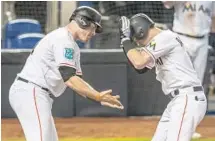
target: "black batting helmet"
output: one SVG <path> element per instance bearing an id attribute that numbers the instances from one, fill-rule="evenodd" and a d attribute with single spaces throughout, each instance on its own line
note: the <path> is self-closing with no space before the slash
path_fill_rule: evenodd
<path id="1" fill-rule="evenodd" d="M 151 19 L 146 15 L 142 13 L 138 13 L 140 14 L 137 14 L 131 17 L 130 22 L 131 33 L 131 37 L 132 39 L 136 39 L 138 40 L 146 38 L 147 34 L 148 34 L 148 30 L 152 27 L 154 27 L 154 23 L 152 19 Z"/>
<path id="2" fill-rule="evenodd" d="M 89 25 L 92 23 L 93 23 L 97 26 L 96 31 L 96 33 L 100 33 L 102 32 L 101 19 L 101 14 L 96 10 L 90 7 L 86 6 L 83 6 L 79 7 L 74 11 L 69 20 L 71 22 L 73 20 L 75 20 L 79 26 L 83 29 L 85 29 L 91 26 Z"/>

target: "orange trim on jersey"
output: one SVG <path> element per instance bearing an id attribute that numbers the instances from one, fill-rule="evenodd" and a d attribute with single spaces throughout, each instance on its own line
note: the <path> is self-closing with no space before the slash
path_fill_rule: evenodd
<path id="1" fill-rule="evenodd" d="M 39 123 L 40 133 L 40 137 L 41 141 L 42 141 L 42 130 L 40 118 L 38 109 L 36 99 L 35 91 L 35 87 L 34 86 L 33 93 L 34 99 L 36 111 Z"/>
<path id="2" fill-rule="evenodd" d="M 76 74 L 82 75 L 82 72 L 76 72 Z"/>
<path id="3" fill-rule="evenodd" d="M 153 62 L 153 66 L 151 67 L 152 66 L 147 66 L 146 64 L 146 66 L 150 68 L 148 69 L 152 69 L 155 65 L 156 59 L 154 55 L 146 48 L 143 47 L 142 49 L 148 54 L 150 55 Z"/>
<path id="4" fill-rule="evenodd" d="M 75 65 L 74 65 L 67 63 L 60 63 L 60 65 L 64 65 L 72 67 L 76 69 Z"/>
<path id="5" fill-rule="evenodd" d="M 186 94 L 186 101 L 183 114 L 181 122 L 179 131 L 177 141 L 179 141 L 179 138 L 182 126 L 183 122 L 186 109 L 187 105 L 187 100 L 188 102 L 187 96 Z"/>

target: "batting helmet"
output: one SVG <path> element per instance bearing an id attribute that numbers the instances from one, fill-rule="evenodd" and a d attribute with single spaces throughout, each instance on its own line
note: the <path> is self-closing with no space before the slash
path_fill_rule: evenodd
<path id="1" fill-rule="evenodd" d="M 140 14 L 137 14 L 131 17 L 130 22 L 131 34 L 130 34 L 132 39 L 134 39 L 134 38 L 138 40 L 146 38 L 147 34 L 148 34 L 148 30 L 152 27 L 154 27 L 154 22 L 146 15 L 142 13 L 138 13 Z"/>
<path id="2" fill-rule="evenodd" d="M 73 20 L 75 20 L 79 26 L 80 27 L 83 29 L 85 29 L 89 27 L 90 27 L 91 23 L 93 23 L 97 26 L 96 31 L 96 33 L 100 33 L 102 32 L 101 19 L 101 14 L 96 10 L 90 7 L 86 6 L 82 6 L 80 7 L 79 7 L 74 11 L 69 20 L 71 22 Z"/>

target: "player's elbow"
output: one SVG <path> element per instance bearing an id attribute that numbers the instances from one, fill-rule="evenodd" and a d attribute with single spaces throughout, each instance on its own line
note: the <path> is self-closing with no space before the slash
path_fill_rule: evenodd
<path id="1" fill-rule="evenodd" d="M 65 85 L 69 87 L 74 90 L 76 90 L 75 87 L 76 89 L 77 85 L 80 81 L 80 77 L 75 75 L 73 76 L 71 76 L 66 82 L 65 80 Z"/>
<path id="2" fill-rule="evenodd" d="M 132 63 L 134 67 L 134 68 L 139 70 L 144 68 L 145 67 L 147 63 L 147 59 L 143 56 L 142 57 L 130 58 L 130 60 Z"/>
<path id="3" fill-rule="evenodd" d="M 76 76 L 71 76 L 66 82 L 65 80 L 65 84 L 69 87 L 72 87 L 74 84 L 76 78 L 77 80 Z"/>
<path id="4" fill-rule="evenodd" d="M 143 52 L 141 56 L 132 58 L 132 61 L 131 61 L 135 69 L 141 70 L 141 69 L 145 68 L 145 67 L 149 61 L 150 60 L 150 56 L 146 53 Z"/>
<path id="5" fill-rule="evenodd" d="M 76 69 L 71 67 L 65 66 L 60 66 L 59 69 L 59 71 L 63 80 L 67 86 L 71 86 L 72 83 L 71 83 L 74 78 L 76 78 Z"/>
<path id="6" fill-rule="evenodd" d="M 174 6 L 175 2 L 171 1 L 162 1 L 162 3 L 163 3 L 165 8 L 170 9 Z"/>

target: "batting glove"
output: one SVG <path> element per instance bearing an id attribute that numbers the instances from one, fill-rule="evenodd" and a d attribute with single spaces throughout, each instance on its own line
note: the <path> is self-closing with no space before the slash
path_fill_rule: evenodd
<path id="1" fill-rule="evenodd" d="M 120 26 L 119 25 L 120 29 L 119 28 L 120 32 L 121 45 L 122 47 L 122 43 L 126 40 L 130 40 L 130 21 L 127 17 L 123 16 L 120 18 L 119 24 Z"/>

